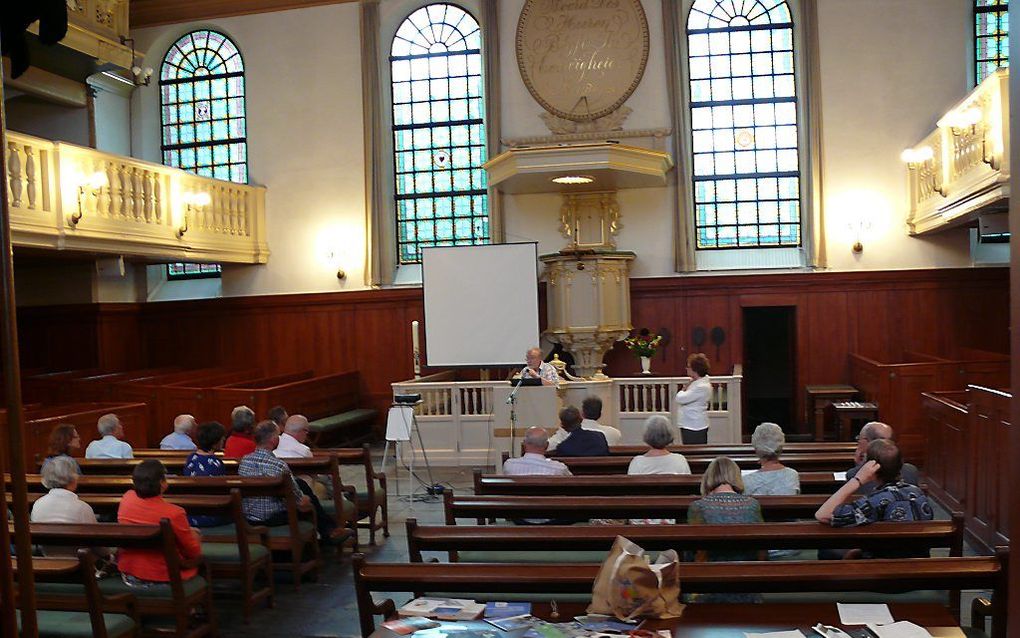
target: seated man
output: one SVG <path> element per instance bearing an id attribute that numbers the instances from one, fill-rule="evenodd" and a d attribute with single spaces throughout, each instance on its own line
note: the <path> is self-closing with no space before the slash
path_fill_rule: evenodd
<path id="1" fill-rule="evenodd" d="M 121 440 L 124 436 L 124 429 L 116 414 L 111 413 L 100 417 L 97 424 L 98 431 L 102 438 L 91 442 L 86 449 L 85 459 L 133 459 L 133 449 L 129 444 Z"/>
<path id="2" fill-rule="evenodd" d="M 118 511 L 118 523 L 126 525 L 158 525 L 161 519 L 168 519 L 173 530 L 177 549 L 182 559 L 189 560 L 201 556 L 201 543 L 199 533 L 190 526 L 184 508 L 165 502 L 162 496 L 167 487 L 165 467 L 157 459 L 148 459 L 139 464 L 133 471 L 132 480 L 134 489 L 127 492 L 122 499 Z M 167 564 L 160 550 L 125 549 L 118 550 L 118 567 L 125 584 L 134 587 L 147 587 L 153 584 L 166 584 L 170 580 Z M 192 567 L 182 570 L 181 579 L 186 580 L 197 576 L 197 569 Z"/>
<path id="3" fill-rule="evenodd" d="M 855 466 L 846 472 L 847 481 L 852 480 L 865 462 L 868 448 L 871 442 L 877 440 L 894 440 L 894 432 L 892 427 L 882 422 L 873 421 L 866 424 L 861 430 L 858 437 L 855 452 Z M 904 463 L 901 472 L 901 476 L 904 482 L 914 485 L 920 485 L 918 468 L 911 463 Z M 867 493 L 877 486 L 872 483 L 866 482 L 862 487 L 862 493 Z"/>
<path id="4" fill-rule="evenodd" d="M 583 418 L 581 425 L 582 429 L 602 432 L 606 439 L 609 446 L 618 446 L 622 435 L 620 430 L 614 427 L 600 424 L 597 419 L 601 418 L 603 402 L 598 396 L 588 396 L 582 402 L 581 410 Z M 549 450 L 555 451 L 560 443 L 567 438 L 567 432 L 560 429 L 549 438 Z"/>
<path id="5" fill-rule="evenodd" d="M 905 522 L 934 520 L 934 512 L 929 500 L 920 488 L 901 480 L 902 458 L 899 450 L 893 442 L 886 439 L 877 439 L 868 446 L 866 461 L 854 477 L 848 481 L 819 508 L 815 516 L 819 522 L 828 523 L 835 527 L 846 527 L 864 525 L 880 521 Z M 875 552 L 865 554 L 856 549 L 846 553 L 845 558 L 867 557 L 898 558 L 928 556 L 927 550 L 907 553 L 899 552 Z M 863 484 L 876 481 L 877 488 L 865 496 L 853 499 L 856 492 Z"/>
<path id="6" fill-rule="evenodd" d="M 559 416 L 561 428 L 567 433 L 566 437 L 557 447 L 557 456 L 605 456 L 609 454 L 606 438 L 600 431 L 586 430 L 581 427 L 581 415 L 576 407 L 569 406 L 560 411 Z"/>
<path id="7" fill-rule="evenodd" d="M 288 465 L 272 454 L 279 442 L 275 424 L 269 421 L 263 421 L 256 426 L 254 432 L 255 451 L 243 457 L 238 467 L 238 475 L 243 477 L 278 476 L 289 472 Z M 282 497 L 245 497 L 242 502 L 244 515 L 251 524 L 273 526 L 286 525 L 288 521 L 286 506 Z M 291 475 L 291 482 L 299 510 L 306 512 L 312 510 L 310 499 L 302 493 Z"/>
<path id="8" fill-rule="evenodd" d="M 286 418 L 277 448 L 273 452 L 277 458 L 311 458 L 313 454 L 309 446 L 305 444 L 309 430 L 309 421 L 304 415 L 293 415 Z"/>
<path id="9" fill-rule="evenodd" d="M 191 451 L 196 449 L 196 444 L 191 438 L 190 433 L 196 425 L 196 420 L 191 414 L 181 414 L 174 419 L 173 426 L 174 432 L 169 434 L 160 441 L 160 450 L 180 450 Z"/>
<path id="10" fill-rule="evenodd" d="M 546 457 L 545 453 L 548 447 L 548 436 L 545 430 L 539 427 L 529 427 L 525 433 L 523 442 L 524 454 L 519 458 L 509 458 L 504 462 L 503 471 L 504 475 L 557 475 L 568 476 L 572 474 L 564 463 Z"/>

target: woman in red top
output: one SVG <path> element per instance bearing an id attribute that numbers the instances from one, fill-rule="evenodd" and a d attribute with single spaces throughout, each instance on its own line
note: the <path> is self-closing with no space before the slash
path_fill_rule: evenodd
<path id="1" fill-rule="evenodd" d="M 231 420 L 232 432 L 226 441 L 223 452 L 225 458 L 239 459 L 255 451 L 256 447 L 252 434 L 255 418 L 254 412 L 246 406 L 239 406 L 232 409 Z"/>
<path id="2" fill-rule="evenodd" d="M 182 560 L 194 559 L 201 555 L 200 537 L 197 531 L 191 528 L 184 509 L 163 500 L 162 495 L 167 487 L 165 467 L 157 459 L 147 459 L 137 466 L 132 474 L 134 490 L 129 490 L 123 497 L 118 510 L 118 523 L 123 524 L 158 524 L 162 518 L 169 519 L 174 533 L 178 552 Z M 168 567 L 161 551 L 123 548 L 118 552 L 118 567 L 125 583 L 131 586 L 144 586 L 150 583 L 169 583 Z M 181 578 L 187 580 L 197 575 L 197 568 L 182 569 Z"/>

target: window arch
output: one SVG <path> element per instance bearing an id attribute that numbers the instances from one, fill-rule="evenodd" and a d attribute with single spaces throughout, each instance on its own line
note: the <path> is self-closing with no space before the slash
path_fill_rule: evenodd
<path id="1" fill-rule="evenodd" d="M 688 70 L 694 217 L 697 249 L 796 247 L 801 245 L 800 155 L 793 15 L 786 0 L 694 0 L 687 18 Z"/>
<path id="2" fill-rule="evenodd" d="M 210 30 L 199 30 L 184 35 L 169 48 L 160 70 L 160 91 L 162 139 L 161 147 L 164 164 L 193 172 L 203 176 L 243 183 L 248 182 L 245 106 L 245 84 L 243 60 L 235 44 L 223 34 Z"/>
<path id="3" fill-rule="evenodd" d="M 979 84 L 989 75 L 999 68 L 1008 66 L 1009 58 L 1009 48 L 1008 35 L 1009 27 L 1008 0 L 975 0 L 974 14 L 975 60 L 975 84 Z"/>
<path id="4" fill-rule="evenodd" d="M 462 8 L 452 4 L 439 3 L 427 5 L 411 13 L 399 26 L 392 41 L 389 59 L 391 72 L 397 256 L 399 264 L 421 263 L 421 248 L 432 246 L 466 245 L 488 243 L 490 238 L 486 176 L 482 166 L 487 159 L 482 76 L 481 34 L 477 20 Z"/>

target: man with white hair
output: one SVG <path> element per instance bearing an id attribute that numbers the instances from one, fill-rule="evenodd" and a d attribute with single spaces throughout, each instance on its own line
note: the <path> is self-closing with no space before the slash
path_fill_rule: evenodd
<path id="1" fill-rule="evenodd" d="M 189 414 L 181 414 L 174 419 L 173 426 L 173 432 L 162 439 L 160 445 L 160 450 L 177 450 L 192 451 L 197 449 L 196 444 L 189 434 L 197 424 L 195 418 Z"/>
<path id="2" fill-rule="evenodd" d="M 85 459 L 133 459 L 133 449 L 128 443 L 123 441 L 124 429 L 117 415 L 112 413 L 101 416 L 96 424 L 101 438 L 90 443 L 87 448 L 85 454 Z"/>
<path id="3" fill-rule="evenodd" d="M 526 430 L 523 443 L 524 453 L 520 458 L 509 458 L 504 464 L 503 473 L 507 475 L 558 475 L 567 476 L 571 475 L 569 468 L 563 463 L 548 458 L 544 455 L 548 447 L 548 433 L 541 427 L 531 427 Z"/>
<path id="4" fill-rule="evenodd" d="M 309 421 L 304 415 L 291 415 L 285 421 L 283 433 L 280 437 L 279 443 L 273 454 L 279 458 L 309 458 L 313 456 L 312 452 L 309 446 L 305 444 L 309 430 Z"/>
<path id="5" fill-rule="evenodd" d="M 559 384 L 559 377 L 555 367 L 548 363 L 543 361 L 541 348 L 533 347 L 526 352 L 526 361 L 527 365 L 521 370 L 521 377 L 525 379 L 532 378 L 536 378 L 541 380 L 542 385 L 555 386 Z"/>
<path id="6" fill-rule="evenodd" d="M 892 427 L 882 422 L 872 421 L 863 426 L 858 436 L 855 454 L 855 466 L 846 472 L 847 481 L 852 480 L 867 460 L 868 449 L 871 443 L 876 440 L 894 440 L 894 431 Z M 903 463 L 900 473 L 903 481 L 912 485 L 920 485 L 919 471 L 917 467 L 910 463 Z M 868 493 L 878 484 L 873 482 L 869 482 L 864 485 L 859 486 L 861 493 Z"/>

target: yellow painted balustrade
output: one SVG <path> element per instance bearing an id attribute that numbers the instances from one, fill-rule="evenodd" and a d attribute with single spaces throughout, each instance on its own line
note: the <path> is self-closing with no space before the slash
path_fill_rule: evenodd
<path id="1" fill-rule="evenodd" d="M 19 246 L 132 256 L 150 260 L 197 261 L 236 263 L 265 263 L 269 255 L 265 234 L 265 188 L 206 178 L 181 170 L 66 143 L 52 141 L 8 131 L 7 139 L 8 201 L 10 205 L 13 244 Z"/>
<path id="2" fill-rule="evenodd" d="M 972 222 L 977 215 L 1002 209 L 1009 197 L 1009 116 L 1008 69 L 1000 69 L 986 79 L 938 121 L 937 128 L 911 148 L 904 151 L 903 159 L 908 165 L 909 230 L 911 234 L 922 234 Z"/>

